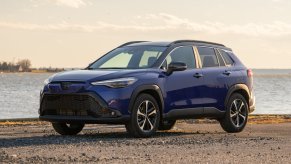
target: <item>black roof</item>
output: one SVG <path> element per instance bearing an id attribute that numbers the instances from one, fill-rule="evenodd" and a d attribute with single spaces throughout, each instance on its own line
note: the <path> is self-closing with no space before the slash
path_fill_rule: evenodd
<path id="1" fill-rule="evenodd" d="M 142 41 L 136 41 L 128 42 L 118 47 L 129 46 L 144 46 L 148 45 L 153 46 L 168 46 L 166 47 L 177 45 L 189 44 L 193 44 L 199 46 L 210 46 L 224 49 L 231 50 L 231 49 L 227 47 L 222 44 L 211 42 L 196 40 L 175 40 L 177 41 L 169 42 L 160 42 Z"/>
<path id="2" fill-rule="evenodd" d="M 158 46 L 170 46 L 168 45 L 172 42 L 154 42 L 148 41 L 145 41 L 141 42 L 137 42 L 126 45 L 129 46 L 141 46 L 145 45 Z"/>

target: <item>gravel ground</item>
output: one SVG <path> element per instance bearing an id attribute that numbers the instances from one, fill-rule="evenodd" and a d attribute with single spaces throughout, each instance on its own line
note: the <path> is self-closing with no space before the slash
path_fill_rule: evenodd
<path id="1" fill-rule="evenodd" d="M 291 123 L 267 124 L 249 124 L 243 132 L 235 134 L 228 134 L 224 132 L 216 122 L 206 123 L 197 123 L 189 121 L 179 121 L 173 130 L 163 132 L 159 132 L 151 138 L 142 139 L 132 138 L 125 132 L 124 126 L 116 125 L 86 125 L 85 129 L 78 136 L 61 136 L 55 133 L 49 123 L 39 122 L 36 123 L 0 125 L 0 163 L 86 163 L 93 163 L 97 162 L 102 163 L 192 163 L 196 162 L 201 163 L 290 163 L 291 159 Z"/>

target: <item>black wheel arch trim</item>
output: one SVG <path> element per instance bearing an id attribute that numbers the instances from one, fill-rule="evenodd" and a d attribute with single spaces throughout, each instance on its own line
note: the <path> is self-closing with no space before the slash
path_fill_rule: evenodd
<path id="1" fill-rule="evenodd" d="M 243 90 L 246 91 L 248 98 L 247 102 L 249 103 L 249 101 L 251 97 L 248 86 L 244 84 L 236 84 L 232 86 L 231 86 L 228 91 L 227 95 L 225 99 L 224 105 L 226 106 L 231 95 L 235 92 L 239 90 Z"/>
<path id="2" fill-rule="evenodd" d="M 136 99 L 139 94 L 147 90 L 151 90 L 156 92 L 158 94 L 159 100 L 157 100 L 158 104 L 161 104 L 161 109 L 159 110 L 163 111 L 164 109 L 164 100 L 162 92 L 159 86 L 155 84 L 149 84 L 147 85 L 142 85 L 137 87 L 133 92 L 130 99 L 129 105 L 129 109 L 128 110 L 130 114 L 132 109 L 132 108 Z"/>

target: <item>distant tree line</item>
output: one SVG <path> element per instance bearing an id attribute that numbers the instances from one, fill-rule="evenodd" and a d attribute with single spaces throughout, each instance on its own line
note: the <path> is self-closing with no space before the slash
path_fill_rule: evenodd
<path id="1" fill-rule="evenodd" d="M 34 69 L 36 68 L 32 69 L 32 72 L 60 72 L 66 70 L 63 68 L 57 68 L 47 67 L 49 68 L 45 67 L 40 67 L 42 68 Z"/>
<path id="2" fill-rule="evenodd" d="M 19 60 L 17 63 L 9 62 L 0 62 L 0 71 L 9 72 L 29 72 L 30 70 L 31 65 L 31 61 L 28 59 L 21 59 L 23 60 Z"/>
<path id="3" fill-rule="evenodd" d="M 19 60 L 17 63 L 11 62 L 1 62 L 0 60 L 0 72 L 33 72 L 37 73 L 50 72 L 60 72 L 66 70 L 63 68 L 57 68 L 47 67 L 35 68 L 31 68 L 31 61 L 28 59 L 21 59 L 23 60 Z"/>

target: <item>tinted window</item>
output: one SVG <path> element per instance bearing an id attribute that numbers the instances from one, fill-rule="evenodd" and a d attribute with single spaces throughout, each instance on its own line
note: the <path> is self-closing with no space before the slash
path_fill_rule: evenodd
<path id="1" fill-rule="evenodd" d="M 166 65 L 170 63 L 173 62 L 182 62 L 186 64 L 187 66 L 187 68 L 194 69 L 192 68 L 196 68 L 196 63 L 194 55 L 193 48 L 189 46 L 185 47 L 181 47 L 177 48 L 173 51 L 167 56 L 164 64 Z M 165 64 L 166 62 L 167 64 Z"/>
<path id="2" fill-rule="evenodd" d="M 201 59 L 202 65 L 202 67 L 218 67 L 219 65 L 218 60 L 216 56 L 215 52 L 213 48 L 203 47 L 198 47 L 198 51 Z"/>
<path id="3" fill-rule="evenodd" d="M 222 50 L 220 50 L 220 53 L 224 59 L 224 60 L 227 66 L 228 65 L 233 65 L 233 61 L 227 52 L 226 52 Z"/>
<path id="4" fill-rule="evenodd" d="M 217 50 L 215 50 L 219 63 L 220 66 L 226 66 L 226 65 L 222 57 Z"/>

